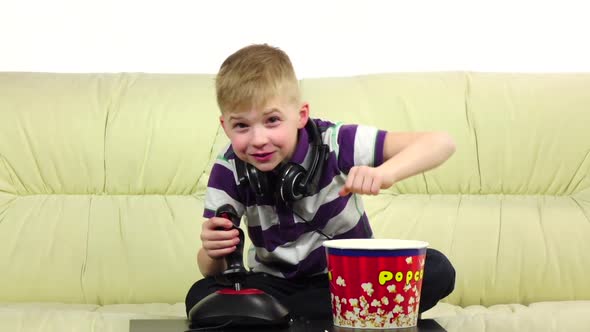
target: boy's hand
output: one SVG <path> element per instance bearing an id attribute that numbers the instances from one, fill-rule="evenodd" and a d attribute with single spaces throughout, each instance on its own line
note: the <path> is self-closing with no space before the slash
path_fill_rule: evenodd
<path id="1" fill-rule="evenodd" d="M 214 217 L 203 222 L 202 229 L 200 237 L 202 242 L 202 246 L 208 256 L 214 259 L 220 259 L 236 250 L 236 246 L 239 242 L 239 233 L 237 229 L 232 229 L 232 222 L 226 218 Z"/>
<path id="2" fill-rule="evenodd" d="M 339 192 L 339 196 L 345 196 L 351 193 L 377 195 L 381 188 L 389 188 L 393 183 L 390 179 L 388 179 L 382 174 L 382 170 L 378 168 L 366 166 L 353 166 L 350 170 L 345 184 Z"/>

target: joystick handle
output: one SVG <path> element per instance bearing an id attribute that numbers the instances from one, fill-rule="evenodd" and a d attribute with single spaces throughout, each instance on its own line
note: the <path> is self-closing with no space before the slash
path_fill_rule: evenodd
<path id="1" fill-rule="evenodd" d="M 226 204 L 218 208 L 216 212 L 216 216 L 230 220 L 232 223 L 232 229 L 237 229 L 239 233 L 239 238 L 240 242 L 236 245 L 236 250 L 225 257 L 227 268 L 222 274 L 233 283 L 236 288 L 240 287 L 240 282 L 247 272 L 243 264 L 243 257 L 244 241 L 245 239 L 243 230 L 237 226 L 240 219 L 234 207 L 228 204 Z"/>

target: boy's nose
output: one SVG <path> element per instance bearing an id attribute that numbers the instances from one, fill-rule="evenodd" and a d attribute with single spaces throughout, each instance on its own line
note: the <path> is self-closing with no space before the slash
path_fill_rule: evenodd
<path id="1" fill-rule="evenodd" d="M 255 146 L 260 146 L 265 145 L 268 141 L 268 137 L 267 137 L 265 129 L 261 128 L 256 128 L 258 129 L 253 130 L 253 134 L 251 144 Z"/>

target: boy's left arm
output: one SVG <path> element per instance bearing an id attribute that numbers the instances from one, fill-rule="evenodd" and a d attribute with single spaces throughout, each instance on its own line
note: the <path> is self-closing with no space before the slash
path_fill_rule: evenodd
<path id="1" fill-rule="evenodd" d="M 349 193 L 370 194 L 374 195 L 378 194 L 380 189 L 385 189 L 400 181 L 409 177 L 437 167 L 449 158 L 455 152 L 455 143 L 451 136 L 444 132 L 388 132 L 385 138 L 383 156 L 384 163 L 376 167 L 364 166 L 354 166 L 350 170 L 345 184 L 339 194 L 344 196 Z"/>

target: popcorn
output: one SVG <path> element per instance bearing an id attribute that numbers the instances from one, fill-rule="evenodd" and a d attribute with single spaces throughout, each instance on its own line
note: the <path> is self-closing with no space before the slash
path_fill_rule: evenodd
<path id="1" fill-rule="evenodd" d="M 336 303 L 335 301 L 337 311 L 341 311 L 341 304 L 338 300 Z"/>
<path id="2" fill-rule="evenodd" d="M 407 284 L 397 283 L 397 285 L 403 285 L 403 292 L 397 293 L 396 283 L 393 282 L 387 286 L 383 285 L 391 296 L 380 294 L 380 298 L 371 299 L 375 292 L 374 285 L 370 282 L 361 283 L 362 292 L 365 293 L 357 298 L 352 298 L 332 296 L 335 310 L 334 323 L 339 326 L 344 326 L 356 328 L 396 328 L 413 326 L 418 318 L 419 300 L 419 291 L 414 283 Z M 334 281 L 338 286 L 347 287 L 343 278 L 339 277 Z"/>
<path id="3" fill-rule="evenodd" d="M 345 318 L 348 320 L 357 320 L 357 315 L 356 315 L 352 312 L 351 311 L 347 311 L 345 314 Z"/>
<path id="4" fill-rule="evenodd" d="M 388 285 L 387 288 L 388 292 L 391 293 L 395 293 L 396 291 L 396 285 L 394 284 L 390 284 L 392 285 Z"/>
<path id="5" fill-rule="evenodd" d="M 362 295 L 359 299 L 361 307 L 363 307 L 363 308 L 367 306 L 368 304 L 368 303 L 365 297 L 363 296 Z"/>
<path id="6" fill-rule="evenodd" d="M 376 316 L 374 320 L 374 322 L 376 325 L 377 326 L 382 326 L 383 320 L 380 316 Z"/>
<path id="7" fill-rule="evenodd" d="M 368 307 L 365 307 L 361 310 L 360 315 L 363 316 L 368 316 L 369 314 Z"/>
<path id="8" fill-rule="evenodd" d="M 362 283 L 361 286 L 366 293 L 370 296 L 372 295 L 374 291 L 372 283 L 368 282 L 366 283 Z"/>

